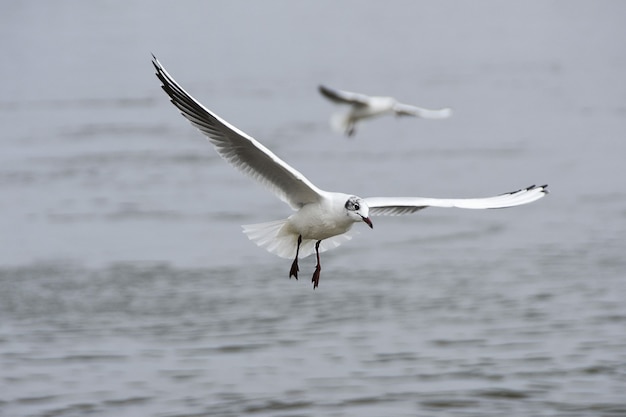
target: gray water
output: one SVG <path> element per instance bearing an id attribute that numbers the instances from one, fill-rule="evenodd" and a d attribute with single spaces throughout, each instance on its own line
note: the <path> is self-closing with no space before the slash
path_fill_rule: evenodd
<path id="1" fill-rule="evenodd" d="M 255 2 L 157 1 L 98 2 L 21 0 L 0 2 L 0 123 L 0 416 L 626 416 L 626 186 L 624 167 L 626 152 L 626 2 L 610 1 Z M 411 216 L 374 219 L 375 229 L 364 227 L 352 241 L 323 255 L 320 287 L 312 290 L 313 257 L 301 261 L 301 280 L 288 280 L 289 263 L 249 243 L 239 225 L 285 218 L 291 210 L 275 197 L 227 165 L 169 103 L 150 67 L 151 51 L 187 90 L 223 117 L 261 141 L 323 188 L 362 195 L 486 196 L 548 182 L 553 193 L 532 205 L 497 211 L 428 209 Z M 365 93 L 393 95 L 406 102 L 427 107 L 453 106 L 456 114 L 446 121 L 384 118 L 361 125 L 354 140 L 331 133 L 327 120 L 335 108 L 316 93 L 318 83 Z"/>

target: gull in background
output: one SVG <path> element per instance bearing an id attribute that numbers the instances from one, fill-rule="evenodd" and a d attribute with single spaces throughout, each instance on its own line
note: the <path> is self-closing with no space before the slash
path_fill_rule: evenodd
<path id="1" fill-rule="evenodd" d="M 332 128 L 339 133 L 344 133 L 348 136 L 354 135 L 357 121 L 380 116 L 387 114 L 394 114 L 397 116 L 410 116 L 427 119 L 442 119 L 450 117 L 452 113 L 451 108 L 446 108 L 435 110 L 427 109 L 401 103 L 392 97 L 387 97 L 369 96 L 362 94 L 339 90 L 320 85 L 319 90 L 322 95 L 335 103 L 350 106 L 348 112 L 336 112 L 331 118 L 330 123 Z"/>
<path id="2" fill-rule="evenodd" d="M 455 207 L 471 209 L 503 208 L 530 203 L 543 197 L 547 192 L 547 186 L 532 186 L 493 197 L 466 199 L 447 199 L 412 197 L 376 197 L 362 198 L 352 194 L 325 191 L 317 187 L 304 176 L 255 139 L 224 120 L 192 97 L 170 76 L 157 59 L 153 56 L 153 64 L 163 89 L 174 104 L 189 121 L 205 135 L 214 146 L 219 155 L 240 171 L 255 179 L 272 191 L 296 212 L 285 219 L 263 223 L 243 226 L 244 233 L 258 245 L 281 257 L 294 259 L 288 276 L 298 278 L 298 259 L 316 253 L 317 261 L 312 280 L 314 289 L 318 286 L 321 271 L 320 252 L 339 246 L 342 242 L 351 239 L 349 232 L 355 223 L 364 223 L 373 228 L 370 215 L 399 215 L 412 213 L 427 207 Z"/>

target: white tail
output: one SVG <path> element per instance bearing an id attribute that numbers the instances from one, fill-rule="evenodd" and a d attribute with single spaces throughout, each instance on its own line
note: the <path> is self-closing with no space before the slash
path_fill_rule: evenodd
<path id="1" fill-rule="evenodd" d="M 349 113 L 337 112 L 331 115 L 330 122 L 331 127 L 335 132 L 343 134 L 347 133 L 350 128 L 351 122 Z"/>
<path id="2" fill-rule="evenodd" d="M 287 223 L 288 219 L 241 226 L 247 237 L 259 246 L 276 255 L 283 258 L 294 258 L 296 253 L 298 235 L 291 232 L 284 227 Z M 320 245 L 319 251 L 322 252 L 336 247 L 352 238 L 351 234 L 345 233 L 345 234 L 334 236 L 323 240 Z M 303 258 L 314 253 L 316 240 L 314 239 L 303 239 L 300 246 L 299 258 Z"/>

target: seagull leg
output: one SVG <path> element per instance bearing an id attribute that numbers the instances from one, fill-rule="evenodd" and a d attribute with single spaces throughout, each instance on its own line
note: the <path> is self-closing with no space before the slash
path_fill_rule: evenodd
<path id="1" fill-rule="evenodd" d="M 313 275 L 312 280 L 314 289 L 318 287 L 321 269 L 319 251 L 319 246 L 322 240 L 318 240 L 315 245 L 317 260 L 316 268 Z"/>
<path id="2" fill-rule="evenodd" d="M 289 278 L 293 277 L 292 276 L 296 278 L 297 281 L 298 277 L 298 273 L 299 269 L 298 263 L 299 249 L 302 241 L 302 237 L 303 236 L 299 235 L 297 243 L 297 248 L 295 258 L 292 264 L 290 271 Z"/>

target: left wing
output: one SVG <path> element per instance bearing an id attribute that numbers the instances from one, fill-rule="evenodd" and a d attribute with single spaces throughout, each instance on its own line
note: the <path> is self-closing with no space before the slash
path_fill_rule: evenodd
<path id="1" fill-rule="evenodd" d="M 393 108 L 396 115 L 401 116 L 412 116 L 420 118 L 431 119 L 442 119 L 450 117 L 452 114 L 452 109 L 448 108 L 436 109 L 428 109 L 400 103 L 396 103 Z"/>
<path id="2" fill-rule="evenodd" d="M 534 185 L 512 192 L 505 193 L 497 196 L 482 198 L 454 199 L 445 199 L 414 197 L 370 197 L 364 199 L 369 208 L 370 215 L 401 215 L 413 213 L 421 209 L 428 207 L 452 207 L 470 209 L 490 209 L 511 207 L 531 203 L 545 196 L 548 192 L 547 185 L 539 186 Z"/>

